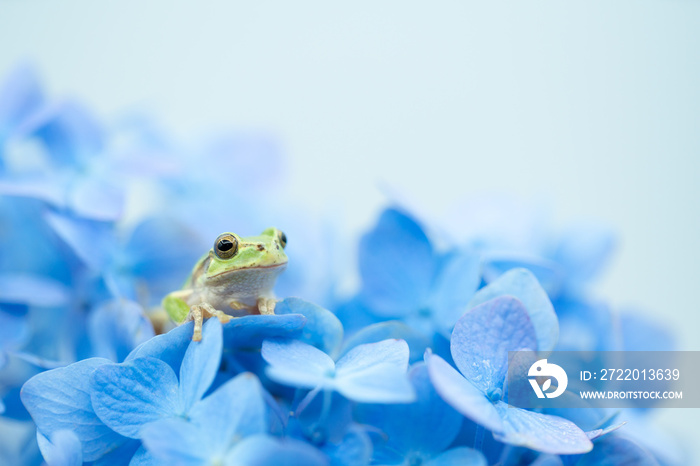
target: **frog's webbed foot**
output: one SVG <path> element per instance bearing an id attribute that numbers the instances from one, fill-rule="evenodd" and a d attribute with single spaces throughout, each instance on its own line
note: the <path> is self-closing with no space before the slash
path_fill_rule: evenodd
<path id="1" fill-rule="evenodd" d="M 202 337 L 202 327 L 204 319 L 212 317 L 217 317 L 222 324 L 228 323 L 232 317 L 222 311 L 214 309 L 210 304 L 206 303 L 191 306 L 190 312 L 186 320 L 194 320 L 194 329 L 192 339 L 192 341 L 201 341 Z"/>
<path id="2" fill-rule="evenodd" d="M 274 315 L 274 311 L 277 301 L 273 298 L 259 297 L 257 303 L 258 309 L 261 315 Z"/>

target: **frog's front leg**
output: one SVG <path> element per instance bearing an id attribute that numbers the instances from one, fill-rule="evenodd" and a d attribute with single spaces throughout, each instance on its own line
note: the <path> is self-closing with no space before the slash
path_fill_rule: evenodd
<path id="1" fill-rule="evenodd" d="M 261 315 L 273 315 L 276 304 L 276 299 L 267 297 L 259 297 L 257 303 L 258 309 Z"/>
<path id="2" fill-rule="evenodd" d="M 202 327 L 204 319 L 213 317 L 217 317 L 222 324 L 228 323 L 232 317 L 222 311 L 214 309 L 210 304 L 206 303 L 197 304 L 192 306 L 186 320 L 194 320 L 194 329 L 192 339 L 192 341 L 201 341 L 202 337 Z"/>

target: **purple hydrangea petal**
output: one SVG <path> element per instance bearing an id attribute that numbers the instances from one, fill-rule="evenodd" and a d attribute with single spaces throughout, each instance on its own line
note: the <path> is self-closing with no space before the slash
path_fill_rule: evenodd
<path id="1" fill-rule="evenodd" d="M 421 226 L 411 217 L 395 209 L 387 209 L 381 215 L 375 228 L 362 237 L 359 249 L 359 265 L 362 278 L 362 296 L 378 315 L 398 317 L 422 304 L 427 300 L 435 272 L 435 259 L 433 248 Z"/>
<path id="2" fill-rule="evenodd" d="M 82 443 L 83 460 L 93 461 L 127 440 L 109 428 L 101 421 L 93 410 L 90 397 L 89 382 L 92 373 L 98 368 L 110 363 L 107 359 L 91 358 L 60 368 L 41 373 L 28 380 L 22 388 L 21 399 L 40 431 L 50 437 L 54 432 L 67 429 L 73 431 Z"/>
<path id="3" fill-rule="evenodd" d="M 546 453 L 571 455 L 585 453 L 592 449 L 593 445 L 586 434 L 578 427 L 570 421 L 556 416 L 542 414 L 510 406 L 500 401 L 495 406 L 503 420 L 503 430 L 499 432 L 494 432 L 494 438 L 499 441 L 513 445 L 521 446 Z"/>
<path id="4" fill-rule="evenodd" d="M 182 407 L 187 413 L 193 404 L 200 400 L 211 385 L 219 369 L 223 346 L 222 325 L 215 317 L 204 322 L 201 341 L 192 341 L 188 346 L 180 368 L 180 394 Z"/>
<path id="5" fill-rule="evenodd" d="M 527 350 L 537 350 L 535 332 L 525 309 L 520 301 L 510 296 L 502 296 L 488 301 L 473 308 L 460 318 L 453 331 L 451 343 L 451 353 L 455 363 L 465 377 L 484 393 L 491 396 L 492 392 L 500 390 L 502 397 L 508 362 L 508 351 Z"/>
<path id="6" fill-rule="evenodd" d="M 91 391 L 92 406 L 100 419 L 113 430 L 129 438 L 140 438 L 140 430 L 145 424 L 184 413 L 178 393 L 178 378 L 167 363 L 153 358 L 139 358 L 122 364 L 106 364 L 95 370 L 92 376 Z"/>
<path id="7" fill-rule="evenodd" d="M 427 352 L 426 357 L 426 362 L 431 380 L 437 392 L 449 405 L 468 418 L 494 432 L 501 431 L 503 427 L 503 423 L 499 414 L 490 400 L 485 396 L 483 392 L 466 379 L 443 359 L 438 356 Z"/>

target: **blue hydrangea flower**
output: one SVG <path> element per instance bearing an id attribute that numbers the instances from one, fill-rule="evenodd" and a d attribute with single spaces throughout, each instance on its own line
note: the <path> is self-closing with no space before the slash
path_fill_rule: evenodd
<path id="1" fill-rule="evenodd" d="M 359 299 L 371 312 L 382 320 L 400 318 L 424 335 L 432 335 L 435 331 L 443 333 L 447 336 L 480 283 L 479 257 L 466 251 L 452 251 L 446 254 L 438 253 L 422 228 L 413 218 L 396 209 L 387 209 L 381 215 L 375 227 L 363 236 L 360 243 L 359 262 L 362 284 Z"/>
<path id="2" fill-rule="evenodd" d="M 386 340 L 381 342 L 356 346 L 336 362 L 324 352 L 310 345 L 297 340 L 279 340 L 271 339 L 263 342 L 262 356 L 270 366 L 265 370 L 268 377 L 280 383 L 300 388 L 322 390 L 337 391 L 347 398 L 362 402 L 408 402 L 415 400 L 415 393 L 406 376 L 409 352 L 407 342 L 400 340 Z"/>
<path id="3" fill-rule="evenodd" d="M 503 401 L 506 389 L 504 385 L 507 369 L 508 351 L 525 350 L 537 350 L 537 335 L 526 310 L 521 302 L 510 296 L 498 297 L 479 305 L 468 312 L 457 322 L 452 337 L 452 356 L 458 368 L 459 372 L 438 356 L 427 352 L 426 360 L 432 382 L 443 399 L 461 413 L 492 432 L 496 439 L 505 443 L 524 446 L 539 451 L 560 454 L 584 453 L 592 449 L 592 444 L 584 432 L 573 423 L 565 419 L 512 407 Z"/>
<path id="4" fill-rule="evenodd" d="M 459 432 L 463 419 L 461 415 L 442 400 L 433 387 L 428 375 L 427 367 L 421 362 L 410 368 L 409 377 L 417 395 L 415 402 L 408 404 L 390 404 L 358 405 L 357 412 L 359 421 L 365 424 L 375 426 L 382 432 L 376 441 L 373 456 L 375 462 L 381 464 L 422 464 L 434 466 L 450 464 L 473 465 L 485 465 L 486 461 L 482 454 L 472 449 L 464 447 L 449 448 Z"/>

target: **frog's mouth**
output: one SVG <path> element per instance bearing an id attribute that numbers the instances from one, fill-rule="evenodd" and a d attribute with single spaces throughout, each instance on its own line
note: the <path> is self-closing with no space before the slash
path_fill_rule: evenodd
<path id="1" fill-rule="evenodd" d="M 269 265 L 259 265 L 239 268 L 235 270 L 231 270 L 223 271 L 217 274 L 209 276 L 210 279 L 226 275 L 230 275 L 242 272 L 253 270 L 257 270 L 274 269 L 286 267 L 287 261 L 282 263 L 275 264 Z"/>

